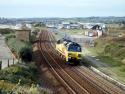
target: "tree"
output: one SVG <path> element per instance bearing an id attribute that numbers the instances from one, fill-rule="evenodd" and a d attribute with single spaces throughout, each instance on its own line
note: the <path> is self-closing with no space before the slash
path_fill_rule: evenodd
<path id="1" fill-rule="evenodd" d="M 34 24 L 34 27 L 45 27 L 45 24 L 41 22 Z"/>
<path id="2" fill-rule="evenodd" d="M 9 28 L 5 29 L 0 29 L 0 33 L 4 35 L 5 34 L 9 34 L 14 32 L 14 30 L 12 29 L 7 29 Z"/>
<path id="3" fill-rule="evenodd" d="M 20 49 L 22 50 L 19 51 L 19 55 L 22 61 L 27 62 L 33 61 L 32 60 L 32 49 L 28 47 L 24 47 Z"/>

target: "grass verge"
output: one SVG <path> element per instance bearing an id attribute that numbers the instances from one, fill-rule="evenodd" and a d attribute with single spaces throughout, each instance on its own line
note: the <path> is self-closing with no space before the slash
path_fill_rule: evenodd
<path id="1" fill-rule="evenodd" d="M 96 57 L 97 58 L 101 60 L 103 64 L 104 63 L 109 67 L 102 67 L 104 66 L 100 67 L 97 67 L 97 69 L 98 69 L 106 74 L 119 81 L 120 81 L 120 82 L 125 84 L 125 78 L 124 80 L 125 76 L 125 64 L 122 63 L 121 61 L 122 61 L 120 57 L 119 59 L 120 55 L 118 57 L 114 57 L 110 55 L 111 53 L 108 52 L 108 54 L 105 54 L 103 53 L 104 49 L 103 47 L 97 47 L 95 48 L 89 48 L 88 50 L 93 53 Z M 112 54 L 113 54 L 118 53 L 118 49 L 117 51 L 112 52 Z M 115 45 L 114 50 L 116 47 Z"/>
<path id="2" fill-rule="evenodd" d="M 61 29 L 62 32 L 67 32 L 65 33 L 72 34 L 83 33 L 88 30 L 84 29 Z"/>
<path id="3" fill-rule="evenodd" d="M 41 81 L 39 78 L 39 73 L 38 73 L 36 65 L 32 62 L 33 63 L 27 64 L 21 63 L 11 66 L 0 71 L 0 94 L 52 94 L 50 93 L 51 91 L 49 89 L 40 87 Z"/>

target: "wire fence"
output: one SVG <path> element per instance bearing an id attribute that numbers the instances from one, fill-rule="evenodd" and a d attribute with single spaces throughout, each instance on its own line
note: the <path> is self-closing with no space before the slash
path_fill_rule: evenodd
<path id="1" fill-rule="evenodd" d="M 17 60 L 13 58 L 9 59 L 4 58 L 0 59 L 0 70 L 6 68 L 7 67 L 11 67 L 9 66 L 13 65 L 17 63 Z"/>
<path id="2" fill-rule="evenodd" d="M 82 46 L 88 45 L 89 46 L 94 46 L 95 44 L 95 43 L 94 39 L 90 38 L 89 39 L 85 38 L 78 38 L 68 37 L 68 39 L 81 45 Z"/>

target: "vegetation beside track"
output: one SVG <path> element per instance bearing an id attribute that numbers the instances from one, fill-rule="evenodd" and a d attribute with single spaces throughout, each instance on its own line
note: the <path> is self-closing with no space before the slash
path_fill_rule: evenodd
<path id="1" fill-rule="evenodd" d="M 12 94 L 14 93 L 19 94 L 32 94 L 30 93 L 34 94 L 38 93 L 40 94 L 41 92 L 45 94 L 48 92 L 43 88 L 42 88 L 38 85 L 40 82 L 40 80 L 38 78 L 38 74 L 37 67 L 33 64 L 35 63 L 31 63 L 29 64 L 19 64 L 11 66 L 8 68 L 6 68 L 0 71 L 0 94 L 5 94 L 9 93 L 10 94 L 12 91 Z"/>
<path id="2" fill-rule="evenodd" d="M 30 41 L 29 42 L 27 41 L 20 40 L 16 38 L 15 33 L 16 32 L 11 32 L 13 31 L 9 32 L 6 34 L 2 34 L 5 36 L 6 42 L 8 46 L 12 52 L 12 54 L 13 52 L 18 59 L 19 57 L 19 53 L 22 48 L 27 48 L 32 49 L 32 44 L 36 39 L 37 32 L 32 33 L 30 37 Z"/>
<path id="3" fill-rule="evenodd" d="M 60 31 L 64 32 L 65 33 L 74 34 L 79 33 L 84 34 L 85 31 L 87 31 L 87 29 L 61 29 Z"/>
<path id="4" fill-rule="evenodd" d="M 38 94 L 42 93 L 46 94 L 48 91 L 45 89 L 40 87 L 41 82 L 38 76 L 39 74 L 37 70 L 37 68 L 34 62 L 32 61 L 28 62 L 28 63 L 23 60 L 23 62 L 21 61 L 15 65 L 13 65 L 9 67 L 2 70 L 0 70 L 0 94 L 15 93 L 18 94 L 31 94 L 31 93 L 33 94 L 40 93 Z M 6 33 L 3 29 L 2 31 L 0 31 L 1 32 L 3 33 L 1 33 L 5 38 L 6 42 L 11 51 L 13 52 L 17 59 L 19 59 L 19 53 L 20 51 L 21 53 L 22 49 L 27 48 L 31 49 L 30 51 L 31 53 L 32 47 L 32 41 L 35 41 L 36 37 L 36 35 L 34 34 L 32 34 L 31 39 L 31 41 L 29 42 L 22 41 L 17 39 L 15 35 L 15 32 L 9 30 L 8 29 Z M 26 50 L 23 51 L 24 52 L 28 52 Z"/>
<path id="5" fill-rule="evenodd" d="M 87 47 L 88 50 L 100 60 L 108 66 L 110 67 L 98 67 L 94 64 L 91 62 L 84 59 L 83 62 L 88 62 L 84 64 L 87 66 L 91 65 L 97 68 L 105 73 L 122 82 L 125 83 L 125 78 L 124 80 L 125 76 L 125 52 L 124 54 L 125 50 L 125 26 L 118 26 L 120 25 L 114 26 L 113 24 L 109 26 L 108 27 L 108 36 L 99 38 L 100 39 L 96 39 L 95 44 L 96 44 L 95 47 Z M 64 34 L 66 31 L 66 33 L 71 34 L 77 34 L 79 31 L 78 32 L 74 30 L 75 31 L 69 30 L 64 30 L 66 29 L 62 30 Z M 113 75 L 109 72 L 112 71 Z M 83 30 L 82 32 L 84 32 Z"/>
<path id="6" fill-rule="evenodd" d="M 125 83 L 125 72 L 124 74 L 125 70 L 125 52 L 124 54 L 125 50 L 125 42 L 124 29 L 123 27 L 121 28 L 109 28 L 109 35 L 105 37 L 100 38 L 96 40 L 96 45 L 97 46 L 88 48 L 90 52 L 91 51 L 95 56 L 96 54 L 96 58 L 98 58 L 103 62 L 105 63 L 110 67 L 98 68 L 99 69 L 106 72 L 107 69 L 107 73 L 108 75 L 108 70 L 111 70 L 113 72 L 114 78 L 120 81 Z M 122 33 L 123 35 L 119 37 L 120 36 L 118 36 L 120 32 L 120 34 Z"/>

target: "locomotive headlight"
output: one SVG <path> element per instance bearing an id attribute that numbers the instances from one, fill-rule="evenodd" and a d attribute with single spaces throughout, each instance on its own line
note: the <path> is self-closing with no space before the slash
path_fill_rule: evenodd
<path id="1" fill-rule="evenodd" d="M 72 54 L 70 53 L 68 53 L 68 57 L 71 57 Z"/>
<path id="2" fill-rule="evenodd" d="M 78 54 L 78 57 L 82 57 L 82 55 L 80 54 Z"/>

